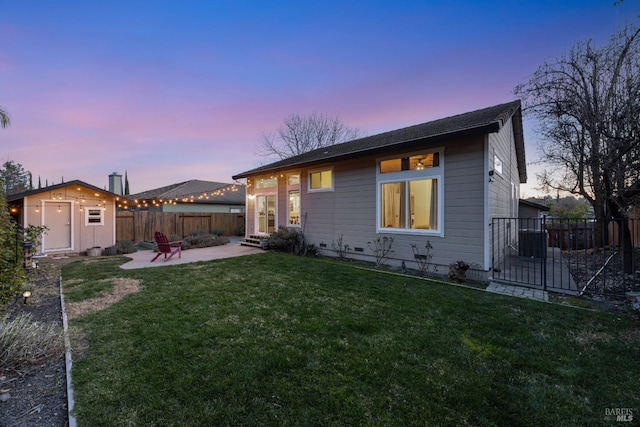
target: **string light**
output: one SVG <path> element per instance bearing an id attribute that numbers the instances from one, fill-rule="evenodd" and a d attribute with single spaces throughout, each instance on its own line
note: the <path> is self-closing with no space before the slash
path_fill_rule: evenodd
<path id="1" fill-rule="evenodd" d="M 230 193 L 234 193 L 240 191 L 244 186 L 246 190 L 254 185 L 249 179 L 246 185 L 240 183 L 236 184 L 230 184 L 214 190 L 179 196 L 167 199 L 162 198 L 158 199 L 131 199 L 125 196 L 115 198 L 119 203 L 116 205 L 121 209 L 129 209 L 129 206 L 140 208 L 148 208 L 150 205 L 159 207 L 163 204 L 168 205 L 176 205 L 179 203 L 194 203 L 198 200 L 210 200 L 217 197 L 222 197 Z M 79 205 L 79 209 L 82 213 L 84 206 L 94 203 L 98 207 L 106 207 L 107 202 L 100 193 L 94 192 L 93 195 L 95 199 L 86 196 L 81 187 L 74 187 L 79 194 L 74 192 L 72 188 L 63 188 L 61 191 L 49 192 L 49 200 L 64 200 Z M 34 208 L 36 213 L 40 213 L 40 205 L 23 205 L 24 208 Z M 10 207 L 11 213 L 17 213 L 18 209 L 15 207 Z M 58 212 L 62 212 L 61 205 L 58 205 Z M 277 176 L 271 176 L 270 179 L 277 178 Z M 251 199 L 251 193 L 247 196 Z"/>
<path id="2" fill-rule="evenodd" d="M 238 192 L 242 185 L 240 184 L 229 184 L 229 185 L 215 190 L 178 196 L 173 199 L 167 199 L 161 198 L 155 199 L 133 199 L 132 202 L 138 208 L 148 208 L 149 204 L 155 207 L 158 207 L 162 205 L 176 205 L 179 203 L 194 203 L 198 200 L 209 200 L 212 198 L 223 196 L 230 192 Z M 126 204 L 126 197 L 125 202 Z"/>
<path id="3" fill-rule="evenodd" d="M 104 195 L 96 192 L 94 193 L 95 199 L 91 199 L 91 197 L 87 197 L 82 192 L 82 187 L 75 187 L 76 191 L 80 192 L 80 194 L 76 193 L 73 188 L 64 188 L 59 191 L 54 191 L 43 189 L 39 194 L 44 195 L 48 194 L 48 200 L 45 200 L 43 207 L 46 207 L 47 201 L 65 201 L 76 205 L 80 205 L 80 211 L 83 211 L 83 205 L 86 205 L 88 200 L 89 204 L 94 203 L 99 207 L 106 207 L 107 203 Z M 41 205 L 39 204 L 25 204 L 19 206 L 25 209 L 32 209 L 39 214 Z M 10 212 L 14 213 L 18 212 L 18 206 L 10 206 Z M 59 204 L 56 212 L 62 212 L 61 204 Z M 47 198 L 46 196 L 42 198 Z"/>

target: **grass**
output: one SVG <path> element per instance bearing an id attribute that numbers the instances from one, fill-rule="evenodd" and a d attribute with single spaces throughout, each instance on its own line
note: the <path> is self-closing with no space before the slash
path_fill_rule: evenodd
<path id="1" fill-rule="evenodd" d="M 136 270 L 121 270 L 116 266 L 125 260 L 119 256 L 69 264 L 62 270 L 66 301 L 80 302 L 109 291 L 109 278 L 136 279 L 143 288 L 109 307 L 72 320 L 72 328 L 82 330 L 88 347 L 82 358 L 74 361 L 73 377 L 78 425 L 200 426 L 205 425 L 488 425 L 603 425 L 609 408 L 629 408 L 640 412 L 640 386 L 637 363 L 640 346 L 639 324 L 626 317 L 513 298 L 418 279 L 358 269 L 348 265 L 275 253 L 215 261 Z"/>
<path id="2" fill-rule="evenodd" d="M 51 358 L 60 357 L 64 352 L 63 339 L 62 341 L 63 332 L 61 327 L 55 324 L 42 323 L 34 321 L 30 313 L 18 313 L 14 319 L 0 318 L 0 379 L 3 372 L 16 372 L 20 374 L 25 374 L 31 370 L 35 370 L 43 362 Z"/>

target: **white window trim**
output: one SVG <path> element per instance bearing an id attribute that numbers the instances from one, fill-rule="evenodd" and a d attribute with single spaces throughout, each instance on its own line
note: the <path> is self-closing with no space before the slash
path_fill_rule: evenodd
<path id="1" fill-rule="evenodd" d="M 444 154 L 444 147 L 438 147 L 430 150 L 423 150 L 376 159 L 376 232 L 379 233 L 444 237 L 444 226 L 445 222 L 444 213 L 444 165 L 445 161 Z M 393 228 L 381 227 L 380 223 L 381 211 L 381 185 L 387 183 L 416 181 L 414 180 L 437 179 L 438 185 L 438 202 L 437 217 L 438 228 L 435 230 L 430 230 L 403 228 Z M 409 157 L 414 155 L 439 152 L 439 166 L 431 168 L 425 168 L 421 170 L 413 170 L 381 174 L 380 171 L 380 161 L 403 157 Z"/>
<path id="2" fill-rule="evenodd" d="M 334 168 L 332 165 L 331 167 L 319 168 L 308 171 L 307 178 L 308 183 L 307 186 L 307 190 L 309 193 L 322 192 L 330 192 L 334 191 L 335 185 L 335 175 Z M 331 188 L 323 188 L 313 189 L 311 186 L 312 181 L 311 176 L 314 173 L 324 172 L 322 171 L 331 171 Z"/>

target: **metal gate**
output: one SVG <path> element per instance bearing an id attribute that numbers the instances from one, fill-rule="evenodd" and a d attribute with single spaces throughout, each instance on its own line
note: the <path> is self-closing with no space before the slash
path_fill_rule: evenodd
<path id="1" fill-rule="evenodd" d="M 493 218 L 491 225 L 492 280 L 558 292 L 579 295 L 587 294 L 612 299 L 624 298 L 625 292 L 640 290 L 640 266 L 638 262 L 640 255 L 640 222 L 636 219 L 549 219 L 545 217 L 537 219 L 521 218 Z"/>

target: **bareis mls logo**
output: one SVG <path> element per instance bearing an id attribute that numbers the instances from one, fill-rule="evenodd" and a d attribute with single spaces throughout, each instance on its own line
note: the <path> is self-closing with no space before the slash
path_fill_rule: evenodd
<path id="1" fill-rule="evenodd" d="M 633 422 L 633 409 L 629 408 L 605 408 L 605 420 L 608 421 L 629 422 Z"/>

